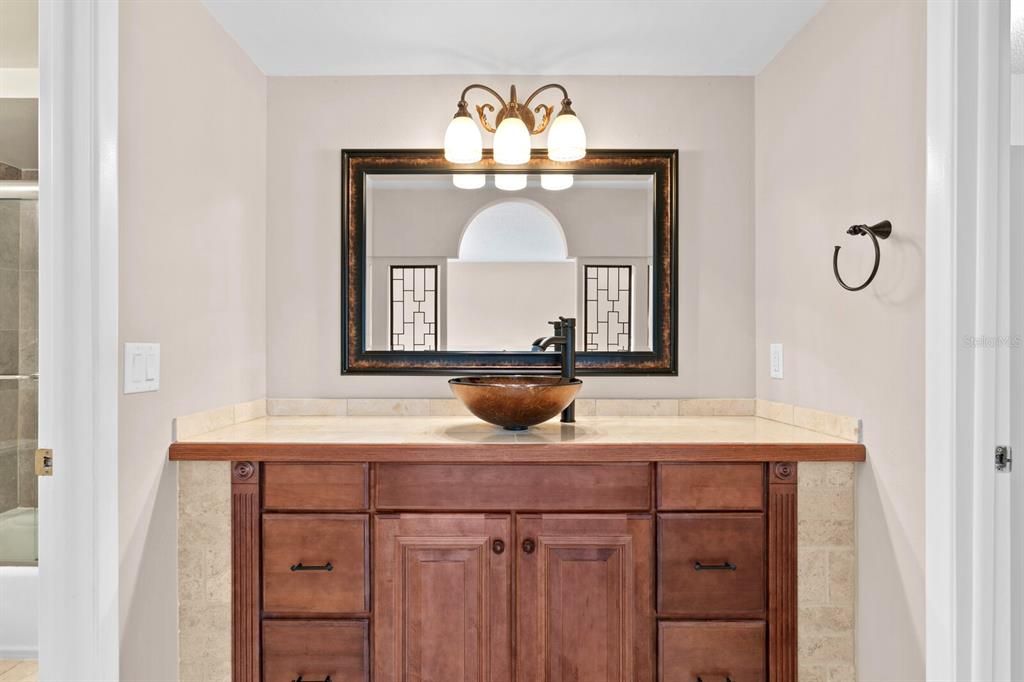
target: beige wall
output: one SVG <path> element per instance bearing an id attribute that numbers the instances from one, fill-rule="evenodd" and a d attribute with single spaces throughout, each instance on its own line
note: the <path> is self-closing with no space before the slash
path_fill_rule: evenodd
<path id="1" fill-rule="evenodd" d="M 756 79 L 756 174 L 757 396 L 862 417 L 869 461 L 857 469 L 857 520 L 859 591 L 857 603 L 857 668 L 861 680 L 924 680 L 924 361 L 925 56 L 926 10 L 924 2 L 848 2 L 835 0 L 825 6 Z M 842 244 L 841 267 L 845 277 L 855 281 L 869 272 L 870 241 L 844 235 L 847 225 L 884 219 L 893 221 L 894 236 L 883 243 L 881 268 L 874 285 L 856 294 L 843 291 L 833 279 L 830 260 L 833 244 Z M 768 343 L 785 343 L 785 379 L 768 379 Z"/>
<path id="2" fill-rule="evenodd" d="M 121 680 L 176 680 L 177 676 L 176 467 L 166 462 L 173 416 L 265 396 L 265 287 L 266 79 L 198 2 L 148 0 L 122 3 L 120 14 L 120 341 L 158 341 L 163 348 L 160 392 L 121 396 L 119 404 L 119 467 L 121 654 Z"/>
<path id="3" fill-rule="evenodd" d="M 449 397 L 444 377 L 340 376 L 340 150 L 344 148 L 437 148 L 466 77 L 270 78 L 268 94 L 268 250 L 267 283 L 268 395 L 274 397 Z M 589 378 L 582 391 L 586 397 L 748 397 L 754 394 L 753 177 L 753 81 L 749 78 L 660 78 L 572 77 L 563 79 L 586 126 L 590 148 L 679 148 L 679 314 L 679 377 Z M 549 78 L 492 76 L 487 82 L 531 87 Z"/>

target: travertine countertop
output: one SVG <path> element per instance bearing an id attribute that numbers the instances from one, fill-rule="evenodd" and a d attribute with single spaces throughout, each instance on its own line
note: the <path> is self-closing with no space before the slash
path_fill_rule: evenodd
<path id="1" fill-rule="evenodd" d="M 775 461 L 782 459 L 863 461 L 863 445 L 761 417 L 675 417 L 580 417 L 577 423 L 568 425 L 553 421 L 519 432 L 506 431 L 466 416 L 428 417 L 297 417 L 273 416 L 260 418 L 182 439 L 171 446 L 171 459 L 199 459 L 326 460 L 360 459 L 379 462 L 387 459 L 544 461 L 572 456 L 603 460 L 702 459 Z"/>

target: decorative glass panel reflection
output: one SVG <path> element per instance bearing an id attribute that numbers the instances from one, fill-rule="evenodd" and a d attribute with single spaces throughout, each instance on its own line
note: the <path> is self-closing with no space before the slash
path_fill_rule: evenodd
<path id="1" fill-rule="evenodd" d="M 437 266 L 390 266 L 391 306 L 391 321 L 390 328 L 391 350 L 420 351 L 432 351 L 437 349 Z"/>
<path id="2" fill-rule="evenodd" d="M 631 331 L 632 267 L 628 265 L 585 265 L 586 296 L 585 301 L 585 351 L 610 352 L 631 351 Z"/>

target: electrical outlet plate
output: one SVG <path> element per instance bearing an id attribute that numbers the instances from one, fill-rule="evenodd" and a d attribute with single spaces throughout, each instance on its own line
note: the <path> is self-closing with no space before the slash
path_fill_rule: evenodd
<path id="1" fill-rule="evenodd" d="M 772 343 L 770 346 L 770 377 L 776 379 L 782 379 L 784 375 L 783 356 L 783 345 L 779 343 Z"/>

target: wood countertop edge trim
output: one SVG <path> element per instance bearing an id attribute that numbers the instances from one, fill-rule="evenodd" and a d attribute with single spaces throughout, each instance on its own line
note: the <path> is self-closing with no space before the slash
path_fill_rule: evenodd
<path id="1" fill-rule="evenodd" d="M 866 459 L 865 445 L 857 443 L 661 443 L 563 443 L 513 444 L 477 443 L 385 444 L 325 443 L 266 443 L 176 442 L 169 447 L 169 460 L 174 461 L 356 462 L 538 462 L 542 463 L 639 462 L 661 461 L 680 462 L 765 462 L 777 461 L 862 462 Z"/>

